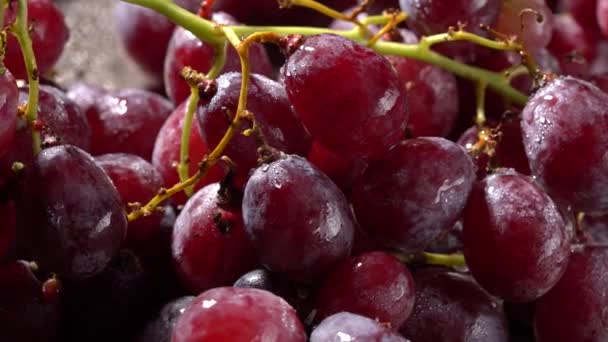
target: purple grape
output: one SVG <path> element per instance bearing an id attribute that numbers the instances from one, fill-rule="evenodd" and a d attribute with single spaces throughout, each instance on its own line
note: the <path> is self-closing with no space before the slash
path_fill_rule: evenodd
<path id="1" fill-rule="evenodd" d="M 490 175 L 475 185 L 464 213 L 464 228 L 463 233 L 464 255 L 473 276 L 487 291 L 508 301 L 521 302 L 531 301 L 540 297 L 553 287 L 565 270 L 570 252 L 570 244 L 564 221 L 556 206 L 547 194 L 527 177 L 513 172 L 506 172 Z"/>
<path id="2" fill-rule="evenodd" d="M 546 47 L 549 43 L 551 39 L 553 27 L 553 15 L 551 11 L 544 0 L 504 0 L 502 4 L 494 29 L 500 33 L 514 36 L 518 36 L 519 39 L 529 51 L 540 49 Z M 521 12 L 525 10 L 529 12 Z"/>
<path id="3" fill-rule="evenodd" d="M 366 317 L 348 312 L 341 312 L 328 317 L 321 322 L 313 331 L 310 338 L 310 342 L 322 342 L 365 341 L 374 342 L 372 341 L 385 342 L 407 342 L 408 340 L 376 321 Z"/>
<path id="4" fill-rule="evenodd" d="M 185 296 L 173 300 L 165 305 L 154 320 L 148 322 L 138 340 L 140 342 L 167 342 L 171 340 L 171 336 L 173 332 L 173 329 L 179 317 L 184 313 L 186 309 L 193 301 L 196 298 L 192 296 Z"/>
<path id="5" fill-rule="evenodd" d="M 364 158 L 381 155 L 403 138 L 407 117 L 404 88 L 387 60 L 372 50 L 345 38 L 330 34 L 324 34 L 307 37 L 302 46 L 290 56 L 282 70 L 282 77 L 288 96 L 310 134 L 317 141 L 331 151 L 351 157 Z"/>
<path id="6" fill-rule="evenodd" d="M 308 282 L 324 274 L 337 262 L 349 256 L 353 244 L 354 234 L 354 220 L 348 204 L 344 196 L 334 183 L 326 176 L 304 159 L 294 155 L 290 155 L 269 164 L 265 164 L 255 170 L 246 186 L 242 205 L 245 228 L 256 246 L 261 263 L 270 270 L 295 281 Z"/>
<path id="7" fill-rule="evenodd" d="M 17 109 L 19 94 L 16 82 L 14 78 L 10 72 L 7 69 L 0 77 L 0 91 L 4 96 L 2 103 L 0 103 L 0 157 L 4 155 L 9 150 L 11 143 L 15 137 L 17 128 Z"/>
<path id="8" fill-rule="evenodd" d="M 460 216 L 465 206 L 475 178 L 475 173 L 472 161 L 463 149 L 454 143 L 442 138 L 425 137 L 402 142 L 381 159 L 371 162 L 366 171 L 356 180 L 352 193 L 352 202 L 356 217 L 364 230 L 387 246 L 406 252 L 422 251 L 444 231 L 450 228 Z"/>

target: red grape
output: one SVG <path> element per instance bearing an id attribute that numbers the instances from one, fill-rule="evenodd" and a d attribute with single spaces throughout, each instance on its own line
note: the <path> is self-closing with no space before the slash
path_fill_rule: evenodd
<path id="1" fill-rule="evenodd" d="M 245 228 L 256 246 L 261 263 L 272 271 L 298 282 L 308 282 L 324 274 L 337 262 L 349 256 L 353 244 L 354 234 L 354 224 L 351 210 L 343 194 L 329 178 L 304 159 L 294 155 L 290 155 L 269 164 L 264 165 L 255 170 L 246 186 L 242 205 Z"/>
<path id="2" fill-rule="evenodd" d="M 247 109 L 253 113 L 260 128 L 269 145 L 285 152 L 306 156 L 310 148 L 311 142 L 310 137 L 302 125 L 300 119 L 293 109 L 282 85 L 277 82 L 260 75 L 254 74 L 251 76 L 247 101 Z M 240 73 L 231 72 L 221 75 L 217 80 L 217 93 L 205 104 L 200 106 L 197 115 L 199 126 L 203 140 L 207 145 L 215 147 L 221 141 L 233 118 L 237 108 L 240 92 L 242 78 Z M 233 160 L 237 165 L 235 184 L 238 188 L 244 187 L 250 170 L 257 165 L 257 150 L 258 146 L 255 137 L 237 134 L 231 141 L 223 153 Z M 250 123 L 242 126 L 251 127 Z"/>
<path id="3" fill-rule="evenodd" d="M 353 341 L 404 342 L 408 342 L 405 338 L 374 320 L 356 314 L 345 312 L 341 312 L 328 317 L 319 324 L 313 331 L 310 337 L 310 342 L 332 342 Z"/>
<path id="4" fill-rule="evenodd" d="M 553 15 L 551 11 L 544 0 L 503 0 L 501 7 L 494 29 L 503 34 L 518 36 L 518 37 L 529 51 L 540 49 L 547 46 L 551 39 L 553 27 Z"/>
<path id="5" fill-rule="evenodd" d="M 475 280 L 490 293 L 509 301 L 518 302 L 531 301 L 538 298 L 551 289 L 559 279 L 567 266 L 570 245 L 564 221 L 552 200 L 544 191 L 525 176 L 515 173 L 506 172 L 489 176 L 475 185 L 464 213 L 464 223 L 463 238 L 465 258 Z"/>
<path id="6" fill-rule="evenodd" d="M 605 127 L 608 127 L 608 111 L 605 106 L 608 102 L 608 95 L 592 84 L 572 77 L 558 78 L 542 88 L 530 98 L 522 114 L 522 123 L 523 141 L 533 174 L 555 200 L 560 203 L 571 206 L 574 210 L 591 212 L 608 210 L 608 199 L 605 195 L 608 190 L 608 166 L 605 162 L 605 152 L 608 148 L 608 137 L 605 133 Z"/>
<path id="7" fill-rule="evenodd" d="M 382 241 L 385 245 L 406 252 L 414 252 L 423 250 L 444 231 L 450 228 L 460 216 L 464 208 L 475 178 L 474 165 L 464 149 L 454 143 L 442 138 L 425 137 L 406 141 L 396 146 L 381 159 L 371 162 L 368 168 L 356 181 L 352 193 L 352 203 L 357 218 L 364 229 L 372 236 Z"/>
<path id="8" fill-rule="evenodd" d="M 97 164 L 101 166 L 110 178 L 120 194 L 122 201 L 124 207 L 128 207 L 129 203 L 145 203 L 153 197 L 163 185 L 162 177 L 152 164 L 138 156 L 119 153 L 107 154 L 95 157 Z M 160 227 L 161 220 L 163 216 L 161 212 L 156 212 L 149 216 L 128 223 L 126 246 L 127 247 L 139 253 L 154 252 L 156 251 L 150 251 L 153 239 L 158 236 Z"/>
<path id="9" fill-rule="evenodd" d="M 153 149 L 156 136 L 165 121 L 173 109 L 172 105 L 169 101 L 157 94 L 138 89 L 125 89 L 120 91 L 110 92 L 98 98 L 94 106 L 86 113 L 92 130 L 92 154 L 96 155 L 110 153 L 127 153 L 137 155 L 147 160 L 151 159 Z"/>
<path id="10" fill-rule="evenodd" d="M 179 177 L 176 166 L 180 159 L 181 140 L 183 131 L 183 126 L 187 109 L 187 101 L 176 108 L 162 126 L 157 136 L 152 156 L 152 163 L 160 172 L 164 180 L 164 186 L 168 189 L 179 182 Z M 198 127 L 196 116 L 193 119 L 189 144 L 189 174 L 192 175 L 198 170 L 198 165 L 210 151 L 206 144 L 202 140 Z M 217 164 L 211 167 L 205 177 L 200 180 L 194 188 L 195 191 L 211 183 L 220 181 L 225 176 L 225 171 L 221 165 Z M 171 198 L 175 203 L 180 205 L 186 203 L 187 199 L 186 195 L 182 191 Z"/>
<path id="11" fill-rule="evenodd" d="M 213 183 L 200 190 L 188 201 L 175 222 L 172 239 L 172 253 L 175 266 L 182 281 L 191 292 L 196 294 L 214 287 L 231 285 L 240 275 L 256 266 L 256 254 L 249 237 L 245 232 L 240 208 L 236 208 L 229 203 L 223 203 L 228 200 L 221 197 L 219 183 Z"/>
<path id="12" fill-rule="evenodd" d="M 64 16 L 60 9 L 50 0 L 27 0 L 29 34 L 31 38 L 38 69 L 38 74 L 43 75 L 51 71 L 56 62 L 58 61 L 69 38 L 69 30 L 65 23 Z M 21 49 L 15 37 L 9 34 L 6 49 L 6 54 L 4 58 L 4 63 L 15 77 L 21 79 L 27 79 L 27 75 L 22 54 Z M 8 7 L 5 19 L 5 26 L 12 24 L 15 20 L 18 6 L 15 2 L 14 5 Z"/>
<path id="13" fill-rule="evenodd" d="M 410 273 L 406 267 L 392 255 L 382 252 L 372 252 L 349 258 L 332 270 L 324 281 L 317 295 L 316 304 L 317 314 L 316 319 L 320 320 L 337 313 L 344 311 L 359 314 L 371 318 L 396 330 L 407 320 L 414 306 L 414 284 Z"/>
<path id="14" fill-rule="evenodd" d="M 87 113 L 90 108 L 93 107 L 97 99 L 98 98 L 106 94 L 108 91 L 102 87 L 94 84 L 80 82 L 71 85 L 66 92 L 66 96 L 71 100 L 78 105 L 83 113 Z"/>
<path id="15" fill-rule="evenodd" d="M 596 248 L 587 247 L 572 254 L 566 271 L 555 287 L 537 301 L 534 325 L 538 342 L 557 341 L 588 341 L 599 342 L 608 340 L 608 312 L 606 308 L 608 304 L 608 255 L 604 247 Z"/>
<path id="16" fill-rule="evenodd" d="M 412 314 L 400 330 L 402 334 L 416 342 L 434 342 L 438 341 L 451 342 L 461 341 L 480 342 L 488 341 L 497 342 L 504 342 L 509 341 L 508 328 L 506 318 L 503 312 L 501 302 L 487 294 L 470 276 L 439 268 L 421 269 L 413 274 L 416 288 L 416 302 Z"/>
<path id="17" fill-rule="evenodd" d="M 190 88 L 186 82 L 180 75 L 184 67 L 188 66 L 199 72 L 207 73 L 213 64 L 214 59 L 214 48 L 207 43 L 200 40 L 189 31 L 183 28 L 177 27 L 174 32 L 168 46 L 163 72 L 165 89 L 169 97 L 175 104 L 179 104 L 188 98 L 190 94 Z M 271 78 L 272 73 L 273 73 L 269 58 L 263 46 L 259 44 L 255 44 L 250 47 L 249 54 L 251 71 Z M 234 48 L 229 46 L 226 58 L 226 63 L 223 70 L 225 72 L 235 71 L 240 72 L 241 70 L 240 59 Z M 212 19 L 215 23 L 226 25 L 237 23 L 229 14 L 221 13 L 214 13 Z"/>
<path id="18" fill-rule="evenodd" d="M 554 17 L 553 35 L 548 47 L 549 51 L 559 60 L 561 70 L 565 74 L 584 78 L 588 76 L 589 72 L 589 63 L 593 60 L 595 53 L 595 43 L 593 38 L 586 34 L 582 27 L 571 16 L 563 14 L 559 14 Z"/>
<path id="19" fill-rule="evenodd" d="M 244 288 L 225 287 L 208 290 L 199 295 L 188 307 L 176 323 L 171 342 L 193 342 L 216 341 L 249 342 L 258 339 L 273 341 L 298 342 L 306 342 L 306 335 L 303 327 L 297 317 L 295 310 L 282 299 L 266 291 L 256 289 Z"/>
<path id="20" fill-rule="evenodd" d="M 300 48 L 289 57 L 282 71 L 282 77 L 289 98 L 313 138 L 331 151 L 353 157 L 367 157 L 380 155 L 403 138 L 407 116 L 404 88 L 390 64 L 387 60 L 372 50 L 345 38 L 330 34 L 307 37 Z"/>
<path id="21" fill-rule="evenodd" d="M 61 145 L 45 149 L 37 156 L 31 172 L 23 202 L 19 204 L 19 217 L 25 219 L 30 252 L 40 264 L 44 268 L 70 278 L 85 278 L 93 276 L 103 270 L 122 245 L 127 229 L 126 217 L 118 192 L 104 171 L 98 166 L 90 155 L 78 148 L 70 145 Z"/>
<path id="22" fill-rule="evenodd" d="M 346 194 L 350 192 L 351 187 L 355 179 L 362 174 L 368 164 L 360 159 L 347 157 L 343 155 L 339 155 L 328 150 L 316 141 L 313 141 L 310 151 L 307 157 L 308 161 L 332 179 L 337 186 Z"/>

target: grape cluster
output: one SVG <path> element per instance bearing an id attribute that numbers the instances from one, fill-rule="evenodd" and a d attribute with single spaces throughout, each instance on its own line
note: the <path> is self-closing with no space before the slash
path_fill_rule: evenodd
<path id="1" fill-rule="evenodd" d="M 65 17 L 53 0 L 0 0 L 0 16 L 3 20 L 0 89 L 0 341 L 127 341 L 144 342 L 275 341 L 279 342 L 386 341 L 436 342 L 441 341 L 608 341 L 608 39 L 608 0 L 375 0 L 281 0 L 249 0 L 134 0 L 116 1 L 116 31 L 130 57 L 157 82 L 158 92 L 142 89 L 109 89 L 90 83 L 56 84 L 52 70 L 70 36 Z"/>

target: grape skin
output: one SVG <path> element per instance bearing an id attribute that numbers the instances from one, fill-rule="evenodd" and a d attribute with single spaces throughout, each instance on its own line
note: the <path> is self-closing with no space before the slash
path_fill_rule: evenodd
<path id="1" fill-rule="evenodd" d="M 321 322 L 313 331 L 310 337 L 310 342 L 340 342 L 345 341 L 376 342 L 408 342 L 408 340 L 374 320 L 363 316 L 347 312 L 341 312 L 328 317 Z"/>

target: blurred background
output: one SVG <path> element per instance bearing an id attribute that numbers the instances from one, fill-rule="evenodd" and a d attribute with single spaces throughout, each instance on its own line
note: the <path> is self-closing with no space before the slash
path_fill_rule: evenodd
<path id="1" fill-rule="evenodd" d="M 153 87 L 153 80 L 138 68 L 127 55 L 117 38 L 116 30 L 113 17 L 115 4 L 120 0 L 55 0 L 64 12 L 67 24 L 70 29 L 70 38 L 62 57 L 55 69 L 55 80 L 62 85 L 69 85 L 80 79 L 114 89 L 129 87 Z"/>

